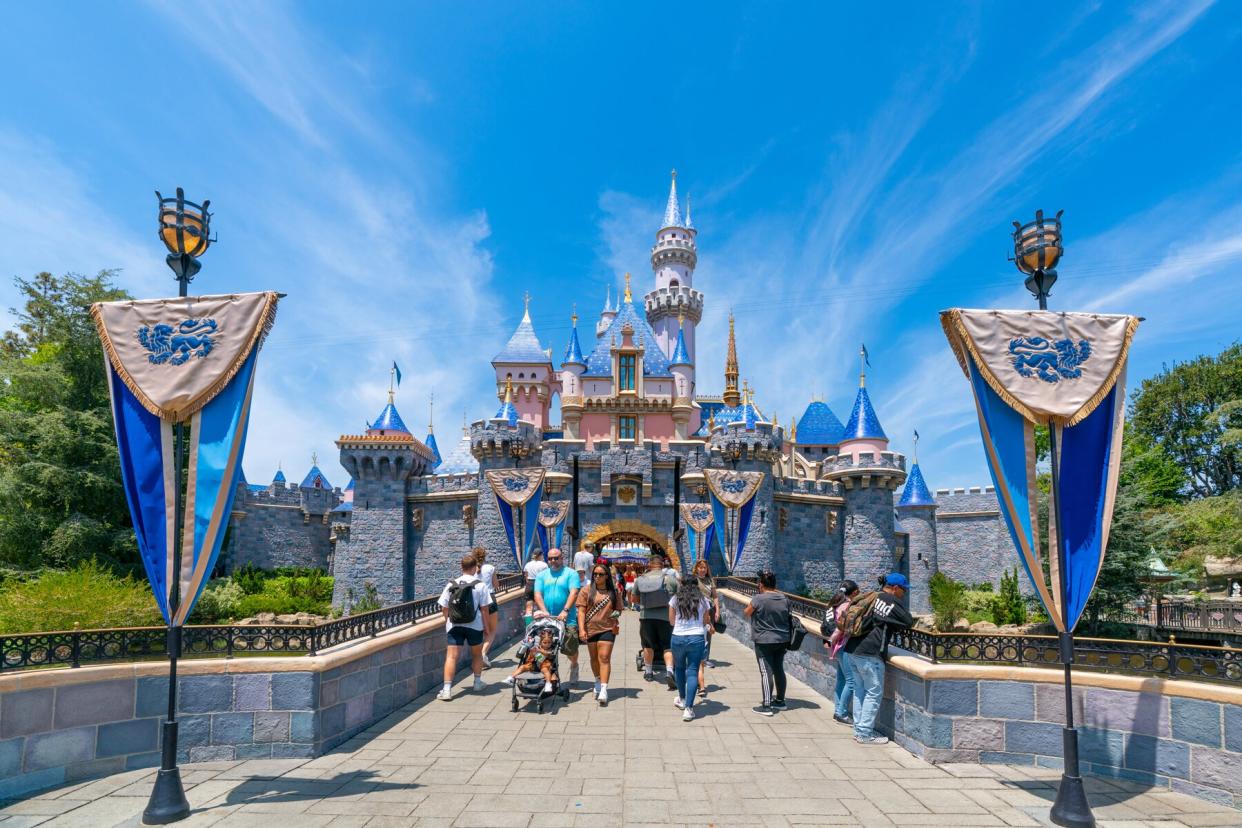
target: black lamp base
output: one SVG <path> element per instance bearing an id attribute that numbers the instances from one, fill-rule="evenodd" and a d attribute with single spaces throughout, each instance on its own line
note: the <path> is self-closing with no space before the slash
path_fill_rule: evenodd
<path id="1" fill-rule="evenodd" d="M 185 819 L 190 814 L 190 808 L 184 792 L 178 768 L 174 767 L 170 769 L 162 769 L 158 772 L 153 790 L 147 806 L 143 813 L 142 822 L 146 825 L 164 825 Z"/>
<path id="2" fill-rule="evenodd" d="M 1064 828 L 1095 828 L 1096 822 L 1088 802 L 1081 776 L 1062 775 L 1057 797 L 1050 811 L 1050 818 L 1053 823 Z"/>

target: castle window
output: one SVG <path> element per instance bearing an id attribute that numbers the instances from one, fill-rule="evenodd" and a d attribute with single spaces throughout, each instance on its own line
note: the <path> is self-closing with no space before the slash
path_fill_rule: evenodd
<path id="1" fill-rule="evenodd" d="M 618 420 L 618 433 L 619 439 L 627 440 L 631 440 L 635 439 L 636 433 L 636 418 L 632 416 L 621 416 Z"/>
<path id="2" fill-rule="evenodd" d="M 624 391 L 635 391 L 636 355 L 632 354 L 624 354 L 619 357 L 619 390 Z"/>

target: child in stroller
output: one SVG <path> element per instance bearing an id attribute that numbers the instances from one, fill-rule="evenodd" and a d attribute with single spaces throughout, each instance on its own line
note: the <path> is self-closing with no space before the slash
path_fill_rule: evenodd
<path id="1" fill-rule="evenodd" d="M 564 698 L 568 698 L 568 689 L 559 683 L 558 660 L 557 656 L 565 636 L 565 624 L 557 618 L 542 615 L 533 620 L 516 654 L 520 666 L 504 682 L 512 687 L 512 710 L 517 712 L 520 698 L 535 699 L 538 712 L 543 712 L 544 699 L 558 694 Z"/>

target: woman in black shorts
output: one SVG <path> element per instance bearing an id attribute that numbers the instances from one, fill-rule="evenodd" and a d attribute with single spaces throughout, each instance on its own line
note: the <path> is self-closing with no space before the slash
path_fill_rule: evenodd
<path id="1" fill-rule="evenodd" d="M 623 606 L 623 600 L 616 588 L 613 576 L 607 564 L 597 563 L 592 566 L 590 576 L 591 583 L 579 591 L 577 616 L 579 629 L 579 638 L 587 643 L 591 665 L 595 678 L 595 696 L 601 707 L 608 703 L 607 687 L 611 668 L 610 661 L 613 647 L 619 628 L 619 619 Z"/>

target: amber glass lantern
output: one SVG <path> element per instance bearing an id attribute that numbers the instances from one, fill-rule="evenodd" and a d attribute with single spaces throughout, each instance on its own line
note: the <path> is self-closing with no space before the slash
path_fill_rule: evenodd
<path id="1" fill-rule="evenodd" d="M 208 211 L 209 201 L 205 200 L 201 205 L 185 200 L 183 188 L 178 187 L 174 198 L 166 198 L 156 191 L 159 202 L 158 234 L 170 253 L 165 260 L 176 275 L 181 287 L 180 295 L 186 295 L 186 287 L 201 267 L 197 260 L 214 240 L 210 238 L 210 221 L 211 215 Z"/>
<path id="2" fill-rule="evenodd" d="M 1011 259 L 1020 271 L 1026 274 L 1025 286 L 1039 301 L 1041 309 L 1046 309 L 1048 295 L 1057 278 L 1056 267 L 1063 253 L 1061 217 L 1064 211 L 1058 211 L 1054 218 L 1045 218 L 1042 210 L 1037 210 L 1035 220 L 1024 225 L 1014 221 L 1014 253 Z"/>

